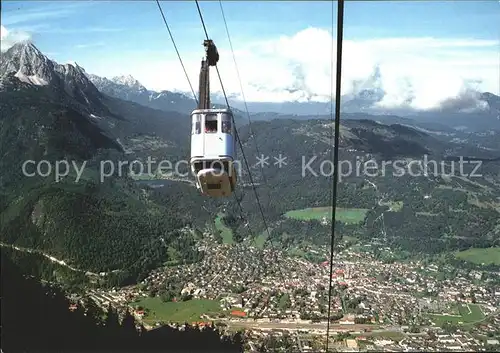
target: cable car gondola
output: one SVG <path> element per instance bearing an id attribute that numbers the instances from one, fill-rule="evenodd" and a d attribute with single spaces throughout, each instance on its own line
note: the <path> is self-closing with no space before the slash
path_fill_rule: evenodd
<path id="1" fill-rule="evenodd" d="M 204 40 L 206 56 L 201 63 L 199 86 L 199 97 L 198 108 L 193 111 L 191 115 L 192 124 L 191 143 L 191 156 L 190 161 L 191 169 L 196 179 L 196 185 L 203 195 L 214 197 L 221 197 L 230 196 L 235 190 L 237 179 L 236 171 L 233 164 L 236 150 L 235 139 L 236 132 L 233 122 L 233 115 L 231 109 L 210 109 L 209 67 L 217 64 L 219 57 L 217 49 L 212 40 Z"/>

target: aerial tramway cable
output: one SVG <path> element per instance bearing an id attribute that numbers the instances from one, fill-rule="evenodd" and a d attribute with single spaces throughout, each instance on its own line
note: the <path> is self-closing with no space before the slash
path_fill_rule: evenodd
<path id="1" fill-rule="evenodd" d="M 333 43 L 334 1 L 332 0 L 332 19 L 331 23 L 332 31 L 331 69 L 332 73 L 331 87 L 330 108 L 331 120 L 333 121 L 335 115 L 333 157 L 334 171 L 333 175 L 331 201 L 332 205 L 331 228 L 330 255 L 329 285 L 328 296 L 328 315 L 326 341 L 326 352 L 328 352 L 331 311 L 333 265 L 333 256 L 335 249 L 335 230 L 338 177 L 338 159 L 340 128 L 340 111 L 341 89 L 342 53 L 343 31 L 344 0 L 337 0 L 337 40 L 336 51 L 337 55 L 335 89 L 335 114 L 333 111 L 333 103 L 334 99 L 333 88 Z M 236 137 L 242 152 L 245 164 L 248 170 L 250 180 L 263 221 L 270 239 L 271 239 L 269 229 L 260 202 L 246 157 L 244 153 L 242 143 L 236 130 Z M 164 15 L 158 0 L 156 0 L 159 9 L 171 38 L 196 102 L 198 102 L 196 95 L 190 81 L 175 43 L 174 39 Z M 197 0 L 195 0 L 202 25 L 207 39 L 209 38 L 200 7 Z M 229 103 L 218 68 L 215 66 L 228 109 L 230 109 Z M 229 38 L 229 32 L 221 4 L 220 4 L 223 15 L 227 33 Z M 250 117 L 245 99 L 244 99 L 248 117 L 250 122 Z M 236 198 L 240 208 L 241 212 L 243 212 L 240 201 Z M 230 41 L 231 48 L 235 62 L 234 52 Z M 238 77 L 241 89 L 241 82 L 238 71 Z M 233 116 L 233 125 L 235 123 Z"/>
<path id="2" fill-rule="evenodd" d="M 190 80 L 184 65 L 180 54 L 177 48 L 176 43 L 165 16 L 160 4 L 158 0 L 156 0 L 156 2 L 164 23 L 169 34 L 175 50 L 176 50 L 177 55 L 184 72 L 192 93 L 197 105 L 198 105 L 198 101 L 197 96 L 190 81 Z M 242 207 L 239 200 L 237 198 L 235 194 L 234 195 L 239 207 L 241 215 L 242 219 L 244 215 Z M 248 226 L 250 233 L 252 229 Z"/>
<path id="3" fill-rule="evenodd" d="M 272 246 L 274 252 L 276 257 L 276 250 L 273 243 L 271 239 L 271 235 L 269 229 L 258 195 L 252 176 L 250 168 L 244 152 L 243 146 L 238 133 L 236 129 L 235 130 L 236 138 L 240 147 L 243 157 L 249 176 L 250 182 L 252 186 L 262 219 L 268 235 L 268 238 Z M 205 35 L 207 40 L 209 40 L 209 36 L 199 4 L 197 0 L 195 0 L 198 12 L 203 28 Z M 227 107 L 231 109 L 223 84 L 221 76 L 217 65 L 215 65 L 216 70 L 223 93 Z M 235 127 L 236 125 L 233 115 L 233 123 Z M 283 274 L 280 267 L 278 267 L 282 276 Z"/>
<path id="4" fill-rule="evenodd" d="M 337 196 L 339 156 L 338 157 L 339 146 L 340 124 L 341 83 L 342 63 L 343 24 L 344 6 L 344 0 L 337 0 L 337 32 L 336 55 L 337 53 L 335 88 L 336 88 L 335 97 L 335 135 L 333 152 L 334 154 L 333 159 L 334 171 L 332 185 L 332 206 L 331 229 L 330 254 L 329 288 L 328 297 L 328 316 L 326 342 L 326 352 L 328 353 L 331 310 L 332 286 L 333 264 L 333 256 L 335 248 L 335 232 L 336 210 Z M 332 0 L 332 17 L 331 21 L 332 33 L 332 52 L 331 63 L 332 79 L 333 79 L 333 34 L 334 12 L 334 1 Z M 331 89 L 331 118 L 333 121 L 333 80 L 332 80 Z"/>
<path id="5" fill-rule="evenodd" d="M 198 100 L 190 81 L 181 57 L 176 45 L 174 38 L 167 21 L 160 4 L 158 0 L 155 0 L 157 4 L 165 25 L 169 34 L 186 77 L 196 102 L 198 105 Z M 255 193 L 256 193 L 255 186 L 252 178 L 250 169 L 246 160 L 240 139 L 236 130 L 236 137 L 239 143 L 245 162 L 246 166 L 248 170 L 251 183 Z M 204 30 L 205 34 L 208 40 L 208 34 L 200 8 L 197 2 L 198 11 Z M 220 74 L 218 69 L 216 65 L 216 68 L 221 85 L 228 108 L 230 109 L 229 103 L 225 92 Z M 270 238 L 270 234 L 269 229 L 266 223 L 260 203 L 257 194 L 256 194 L 257 200 L 265 226 Z M 244 212 L 240 201 L 236 196 L 236 194 L 234 194 L 235 199 L 239 207 L 241 218 L 244 219 Z M 250 233 L 253 233 L 249 225 L 247 227 Z M 233 118 L 233 124 L 235 124 L 234 117 Z M 227 30 L 227 24 L 226 27 Z"/>
<path id="6" fill-rule="evenodd" d="M 186 77 L 191 89 L 195 100 L 198 105 L 198 100 L 185 69 L 182 59 L 177 49 L 173 35 L 169 28 L 168 23 L 160 5 L 158 1 L 159 0 L 156 0 L 157 4 L 164 22 L 166 27 L 168 31 L 173 44 L 178 56 L 180 62 L 182 67 L 183 67 Z M 241 203 L 238 199 L 235 193 L 233 193 L 233 195 L 238 205 L 240 212 L 240 216 L 242 220 L 245 220 L 244 213 Z M 252 229 L 247 219 L 246 221 L 246 227 L 248 230 L 249 235 L 254 234 Z"/>
<path id="7" fill-rule="evenodd" d="M 221 0 L 219 0 L 219 4 L 229 43 L 232 54 L 233 60 L 235 67 L 244 104 L 246 113 L 248 119 L 250 136 L 253 138 L 257 156 L 261 156 L 258 146 L 255 133 L 252 128 L 252 123 L 248 107 L 243 88 L 242 82 L 235 55 L 225 15 L 223 7 Z M 275 250 L 268 228 L 266 227 L 268 233 L 268 237 L 262 246 L 264 247 L 269 240 L 273 249 Z M 260 163 L 261 172 L 263 181 L 266 186 L 267 184 L 267 180 L 265 176 L 264 170 L 264 166 Z M 271 199 L 269 196 L 268 203 L 268 208 L 271 202 Z"/>
<path id="8" fill-rule="evenodd" d="M 177 48 L 176 44 L 169 26 L 167 22 L 160 4 L 158 0 L 156 0 L 159 10 L 163 19 L 165 25 L 170 36 L 172 42 L 177 54 L 186 77 L 192 93 L 197 105 L 198 105 L 198 101 L 197 96 L 190 81 L 189 77 L 186 70 L 179 52 Z"/>

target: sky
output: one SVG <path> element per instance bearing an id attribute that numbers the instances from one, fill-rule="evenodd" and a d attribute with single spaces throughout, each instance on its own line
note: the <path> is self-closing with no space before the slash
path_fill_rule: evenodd
<path id="1" fill-rule="evenodd" d="M 345 1 L 342 85 L 342 95 L 352 96 L 364 88 L 382 88 L 386 93 L 384 99 L 377 104 L 384 108 L 399 107 L 410 104 L 412 108 L 431 109 L 445 101 L 478 91 L 500 93 L 500 1 L 372 1 Z M 221 1 L 234 51 L 235 63 L 218 1 L 199 1 L 209 36 L 213 39 L 220 53 L 219 68 L 226 94 L 242 99 L 242 91 L 247 101 L 275 102 L 299 100 L 327 101 L 331 95 L 332 59 L 335 66 L 336 50 L 331 47 L 336 44 L 336 2 L 333 3 L 334 27 L 332 32 L 332 1 Z M 76 62 L 88 72 L 109 78 L 121 75 L 132 75 L 148 89 L 191 92 L 189 85 L 155 1 L 53 1 L 2 1 L 2 51 L 19 41 L 30 39 L 45 54 L 59 63 Z M 195 1 L 161 1 L 162 7 L 195 92 L 197 88 L 200 63 L 204 53 L 202 43 L 205 38 Z M 222 91 L 216 73 L 211 70 L 211 92 Z"/>

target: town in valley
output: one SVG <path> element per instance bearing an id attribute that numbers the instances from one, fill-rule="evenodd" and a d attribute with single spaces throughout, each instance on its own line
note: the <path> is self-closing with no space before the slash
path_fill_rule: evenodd
<path id="1" fill-rule="evenodd" d="M 327 326 L 329 273 L 328 249 L 310 247 L 308 251 L 326 260 L 312 262 L 302 257 L 271 249 L 263 249 L 244 242 L 237 244 L 219 244 L 208 231 L 198 245 L 204 256 L 202 261 L 191 264 L 168 266 L 152 271 L 140 284 L 113 290 L 93 289 L 86 294 L 104 308 L 110 305 L 130 311 L 148 330 L 167 323 L 179 327 L 186 324 L 202 326 L 211 325 L 224 328 L 226 334 L 244 329 L 245 347 L 251 352 L 266 344 L 296 352 L 317 352 L 325 350 Z M 425 261 L 383 262 L 371 256 L 368 244 L 363 251 L 344 247 L 334 254 L 329 349 L 340 351 L 443 351 L 478 351 L 499 346 L 498 333 L 500 325 L 500 292 L 498 288 L 499 272 L 459 269 L 446 265 L 436 265 Z"/>

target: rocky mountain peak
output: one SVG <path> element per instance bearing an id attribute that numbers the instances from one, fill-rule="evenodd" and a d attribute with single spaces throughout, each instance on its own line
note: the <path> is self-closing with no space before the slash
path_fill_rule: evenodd
<path id="1" fill-rule="evenodd" d="M 92 90 L 92 84 L 87 78 L 84 73 L 85 72 L 77 63 L 61 65 L 51 60 L 47 57 L 31 42 L 26 41 L 14 45 L 3 55 L 0 67 L 0 76 L 6 76 L 13 73 L 20 81 L 34 85 L 57 85 L 62 83 L 73 87 L 75 83 L 79 83 L 88 89 Z M 98 91 L 93 87 L 96 93 Z"/>
<path id="2" fill-rule="evenodd" d="M 43 86 L 58 95 L 63 91 L 84 107 L 101 107 L 101 94 L 91 81 L 87 77 L 84 69 L 75 63 L 62 65 L 51 60 L 46 56 L 31 42 L 22 42 L 14 45 L 2 55 L 0 66 L 0 78 L 2 82 L 9 85 L 38 86 Z"/>
<path id="3" fill-rule="evenodd" d="M 145 87 L 137 80 L 132 76 L 130 75 L 124 75 L 120 76 L 112 77 L 111 81 L 115 82 L 115 83 L 138 89 L 145 89 Z"/>
<path id="4" fill-rule="evenodd" d="M 4 53 L 0 65 L 0 76 L 5 76 L 9 74 L 14 74 L 20 81 L 35 85 L 48 85 L 55 79 L 54 70 L 54 63 L 45 56 L 41 52 L 34 44 L 28 41 L 24 41 L 16 44 Z"/>

